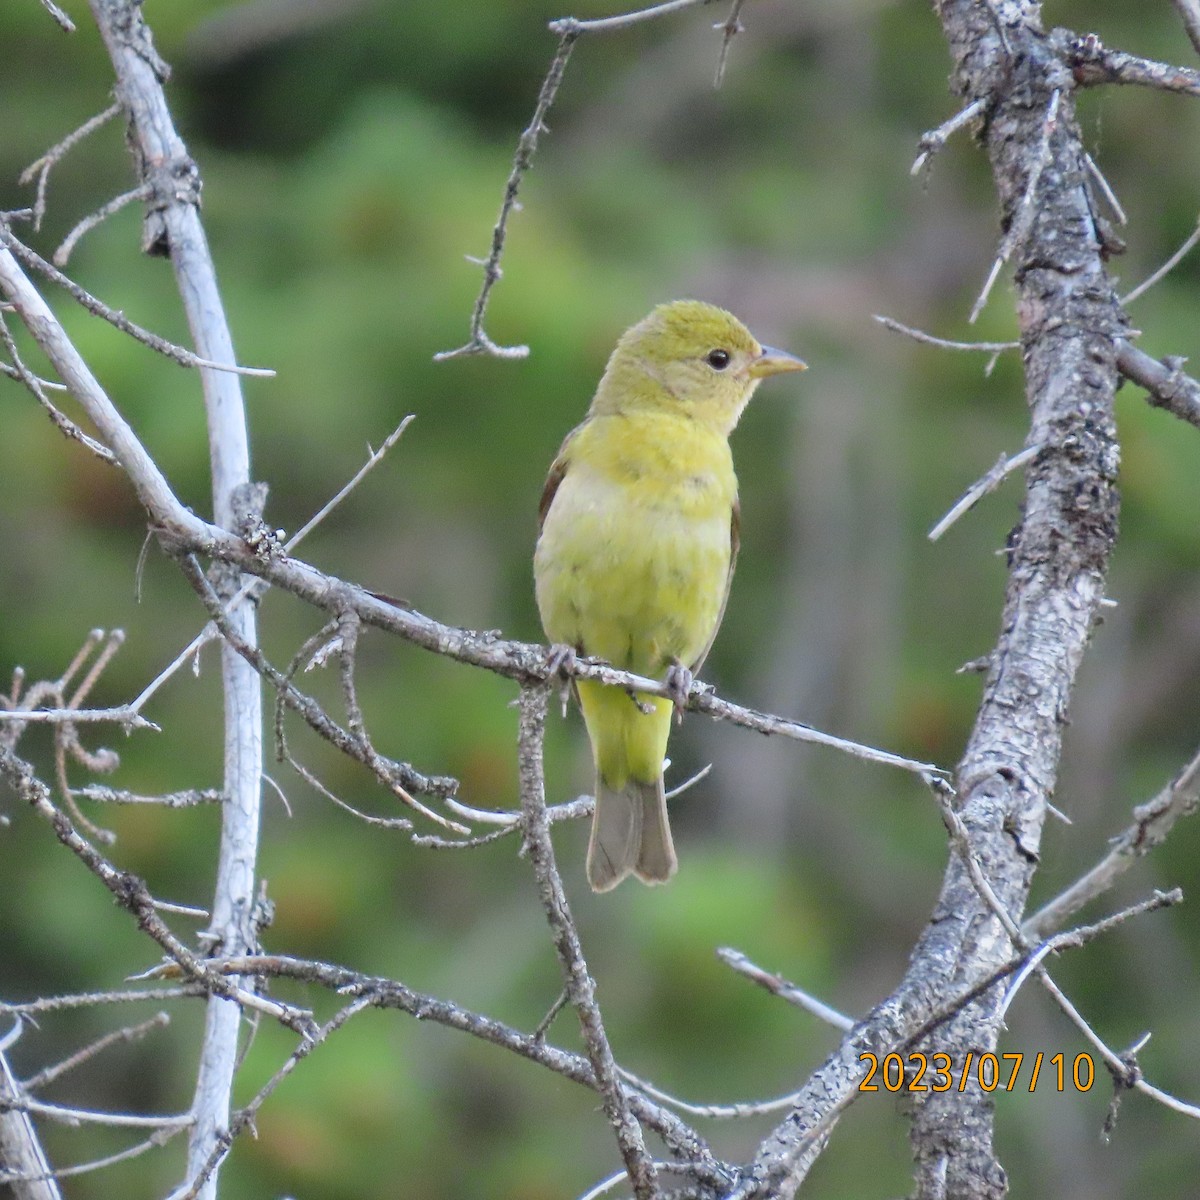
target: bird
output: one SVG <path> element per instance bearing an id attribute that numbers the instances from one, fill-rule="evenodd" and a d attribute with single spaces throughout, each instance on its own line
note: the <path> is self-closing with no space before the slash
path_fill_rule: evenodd
<path id="1" fill-rule="evenodd" d="M 678 300 L 660 305 L 621 335 L 609 359 L 584 420 L 568 434 L 551 466 L 540 501 L 534 572 L 536 600 L 544 630 L 552 645 L 551 662 L 560 671 L 574 655 L 587 655 L 666 684 L 667 696 L 632 692 L 586 679 L 574 682 L 596 765 L 595 805 L 587 853 L 587 879 L 594 892 L 608 892 L 631 874 L 646 884 L 666 883 L 678 870 L 664 793 L 663 769 L 673 712 L 681 709 L 724 615 L 738 549 L 740 510 L 729 437 L 761 380 L 807 367 L 796 355 L 762 345 L 736 316 L 704 301 Z"/>

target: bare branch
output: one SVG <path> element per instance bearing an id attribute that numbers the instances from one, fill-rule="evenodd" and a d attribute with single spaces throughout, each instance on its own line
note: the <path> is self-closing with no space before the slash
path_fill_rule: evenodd
<path id="1" fill-rule="evenodd" d="M 1187 359 L 1172 356 L 1157 360 L 1139 349 L 1125 338 L 1117 342 L 1117 363 L 1122 375 L 1148 392 L 1151 403 L 1200 428 L 1200 383 L 1182 371 Z"/>
<path id="2" fill-rule="evenodd" d="M 1096 35 L 1078 36 L 1066 30 L 1054 30 L 1054 36 L 1077 83 L 1083 87 L 1105 84 L 1136 85 L 1200 97 L 1200 71 L 1140 57 L 1119 51 L 1107 50 Z"/>
<path id="3" fill-rule="evenodd" d="M 1200 2 L 1196 0 L 1172 0 L 1182 19 L 1189 38 L 1197 52 L 1200 53 Z"/>
<path id="4" fill-rule="evenodd" d="M 422 1021 L 428 1021 L 463 1032 L 539 1064 L 592 1090 L 600 1090 L 593 1068 L 586 1057 L 549 1045 L 541 1035 L 525 1034 L 491 1018 L 385 978 L 365 975 L 340 966 L 273 955 L 258 955 L 211 963 L 214 968 L 235 975 L 289 978 L 314 983 L 345 996 L 367 996 L 375 1007 L 402 1011 Z M 683 1160 L 695 1163 L 712 1186 L 727 1187 L 731 1180 L 729 1171 L 716 1161 L 701 1138 L 673 1114 L 634 1090 L 626 1094 L 631 1109 L 638 1120 L 655 1131 L 669 1148 Z"/>
<path id="5" fill-rule="evenodd" d="M 918 144 L 920 151 L 911 168 L 910 174 L 917 177 L 928 164 L 934 155 L 940 151 L 951 136 L 960 129 L 969 124 L 983 114 L 987 106 L 984 98 L 977 98 L 934 130 L 924 133 L 919 140 Z"/>
<path id="6" fill-rule="evenodd" d="M 1039 967 L 1047 956 L 1069 948 L 1078 948 L 1107 933 L 1134 917 L 1181 903 L 1184 895 L 1177 887 L 1169 892 L 1155 891 L 1149 899 L 1139 902 L 1088 926 L 1077 927 L 1048 939 L 1023 961 L 1019 969 L 1014 975 L 999 1011 L 1002 1018 L 1026 977 Z M 1022 936 L 1032 942 L 1028 921 L 1022 928 Z"/>
<path id="7" fill-rule="evenodd" d="M 169 808 L 183 808 L 222 803 L 225 795 L 218 789 L 195 789 L 158 795 L 149 796 L 99 785 L 90 785 L 76 790 L 75 794 L 80 798 L 95 802 L 123 805 L 154 805 Z"/>
<path id="8" fill-rule="evenodd" d="M 525 845 L 552 933 L 568 996 L 576 1009 L 587 1052 L 594 1071 L 604 1110 L 614 1131 L 637 1200 L 656 1200 L 656 1174 L 638 1123 L 632 1113 L 613 1058 L 576 927 L 556 864 L 545 808 L 542 755 L 548 692 L 545 686 L 522 688 L 520 699 L 519 774 Z"/>
<path id="9" fill-rule="evenodd" d="M 979 480 L 971 486 L 927 534 L 928 541 L 938 541 L 949 528 L 974 507 L 985 496 L 996 490 L 1009 475 L 1033 462 L 1042 451 L 1042 446 L 1029 446 L 1010 458 L 1002 453 L 994 466 Z"/>
<path id="10" fill-rule="evenodd" d="M 1029 170 L 1023 195 L 1012 217 L 986 281 L 968 317 L 968 323 L 974 324 L 986 304 L 1001 269 L 1017 248 L 1021 246 L 1029 234 L 1035 214 L 1034 200 L 1045 168 L 1050 160 L 1051 139 L 1057 126 L 1057 116 L 1062 94 L 1057 87 L 1052 93 L 1044 118 L 1040 144 Z"/>
<path id="11" fill-rule="evenodd" d="M 240 366 L 203 357 L 158 336 L 129 320 L 120 312 L 111 308 L 74 282 L 14 236 L 8 227 L 0 222 L 0 243 L 18 259 L 66 291 L 86 310 L 103 319 L 118 329 L 182 366 L 271 379 L 277 373 L 272 369 Z"/>
<path id="12" fill-rule="evenodd" d="M 1042 938 L 1061 925 L 1085 905 L 1105 892 L 1139 859 L 1164 841 L 1178 820 L 1195 812 L 1200 802 L 1200 751 L 1171 782 L 1150 800 L 1134 809 L 1134 823 L 1119 835 L 1104 858 L 1062 893 L 1044 905 L 1023 923 L 1022 932 L 1030 939 Z"/>
<path id="13" fill-rule="evenodd" d="M 725 74 L 730 49 L 735 36 L 743 32 L 745 28 L 740 21 L 740 16 L 745 0 L 734 0 L 729 14 L 725 21 L 717 24 L 713 27 L 723 33 L 722 42 L 714 78 L 714 88 L 720 88 Z"/>
<path id="14" fill-rule="evenodd" d="M 69 33 L 75 32 L 76 27 L 67 14 L 52 0 L 40 0 L 42 5 L 58 24 L 63 31 Z"/>
<path id="15" fill-rule="evenodd" d="M 188 979 L 203 985 L 206 992 L 235 1002 L 235 1008 L 257 1010 L 302 1034 L 312 1028 L 310 1015 L 302 1010 L 257 995 L 231 983 L 179 941 L 157 915 L 154 901 L 142 880 L 127 872 L 120 871 L 75 831 L 67 817 L 52 804 L 48 788 L 35 776 L 30 765 L 0 746 L 0 774 L 7 778 L 15 793 L 33 808 L 36 813 L 51 826 L 59 840 L 81 860 L 115 897 L 119 904 L 136 916 L 140 927 L 159 944 Z"/>
<path id="16" fill-rule="evenodd" d="M 416 414 L 408 414 L 388 436 L 377 451 L 369 449 L 368 460 L 338 492 L 292 536 L 284 542 L 282 550 L 289 554 L 344 501 L 372 469 L 380 463 L 386 454 L 396 443 Z M 154 694 L 188 661 L 196 662 L 200 650 L 218 636 L 217 627 L 210 622 L 143 690 L 129 707 L 138 713 Z M 261 579 L 245 582 L 227 605 L 231 611 L 244 599 L 261 596 L 268 586 Z"/>
<path id="17" fill-rule="evenodd" d="M 153 1017 L 141 1023 L 110 1032 L 70 1056 L 61 1062 L 45 1068 L 22 1082 L 26 1092 L 36 1091 L 115 1045 L 139 1041 L 150 1033 L 169 1024 L 170 1018 L 165 1012 L 159 1012 Z"/>
<path id="18" fill-rule="evenodd" d="M 111 723 L 121 725 L 125 730 L 146 729 L 159 732 L 160 727 L 137 713 L 129 706 L 118 706 L 113 708 L 93 709 L 73 709 L 65 708 L 0 710 L 0 722 L 6 721 L 39 724 Z"/>
<path id="19" fill-rule="evenodd" d="M 187 1127 L 193 1122 L 190 1114 L 152 1116 L 81 1109 L 24 1099 L 5 1103 L 3 1107 L 9 1111 L 17 1111 L 45 1117 L 51 1120 L 70 1125 L 94 1124 L 119 1128 L 143 1128 L 154 1129 Z"/>
<path id="20" fill-rule="evenodd" d="M 513 359 L 527 357 L 529 346 L 500 347 L 484 333 L 483 324 L 491 290 L 501 277 L 500 261 L 503 254 L 509 217 L 514 210 L 522 181 L 532 162 L 541 134 L 546 131 L 545 119 L 559 89 L 565 69 L 578 34 L 575 30 L 561 31 L 557 50 L 542 84 L 532 119 L 519 139 L 512 167 L 507 181 L 500 211 L 493 233 L 490 253 L 483 263 L 484 282 L 474 305 L 468 342 L 456 349 L 435 354 L 434 361 L 444 361 L 465 355 L 488 354 L 496 357 Z"/>
<path id="21" fill-rule="evenodd" d="M 695 7 L 709 4 L 714 0 L 665 0 L 665 2 L 647 8 L 616 16 L 589 20 L 578 20 L 574 18 L 563 18 L 550 22 L 549 29 L 560 35 L 599 32 L 609 32 Z"/>
<path id="22" fill-rule="evenodd" d="M 202 1164 L 189 1185 L 172 1193 L 168 1200 L 194 1200 L 212 1177 L 232 1146 L 238 1135 L 253 1127 L 255 1118 L 265 1101 L 292 1072 L 299 1063 L 355 1015 L 371 1005 L 371 997 L 360 997 L 343 1008 L 324 1024 L 302 1039 L 297 1047 L 248 1103 L 234 1115 L 227 1128 L 220 1132 L 207 1160 Z"/>
<path id="23" fill-rule="evenodd" d="M 722 1120 L 741 1119 L 765 1115 L 792 1107 L 796 1101 L 798 1094 L 794 1093 L 764 1101 L 738 1102 L 726 1104 L 699 1104 L 683 1100 L 666 1092 L 624 1068 L 619 1068 L 621 1077 L 653 1099 L 687 1115 Z"/>
<path id="24" fill-rule="evenodd" d="M 728 966 L 780 998 L 803 1009 L 819 1019 L 845 1032 L 851 1030 L 856 1022 L 848 1017 L 813 997 L 788 980 L 764 970 L 756 965 L 743 952 L 730 948 L 719 948 L 716 952 L 718 958 Z"/>
<path id="25" fill-rule="evenodd" d="M 11 360 L 11 364 L 2 364 L 4 373 L 24 384 L 46 410 L 52 422 L 65 436 L 82 444 L 104 462 L 114 466 L 117 461 L 110 449 L 85 433 L 53 404 L 45 393 L 48 388 L 63 386 L 50 384 L 31 373 L 21 359 L 14 341 L 0 312 L 0 338 L 3 342 Z"/>
<path id="26" fill-rule="evenodd" d="M 407 414 L 387 437 L 377 450 L 373 450 L 368 446 L 368 458 L 343 487 L 324 505 L 285 543 L 283 548 L 286 553 L 291 553 L 300 542 L 326 519 L 358 486 L 367 475 L 379 464 L 398 441 L 415 417 L 415 413 Z"/>
<path id="27" fill-rule="evenodd" d="M 22 1174 L 10 1173 L 0 1170 L 0 1183 L 8 1182 L 18 1189 L 17 1194 L 21 1195 L 18 1187 L 21 1183 L 38 1182 L 68 1178 L 94 1172 L 140 1156 L 153 1149 L 160 1148 L 186 1130 L 187 1126 L 175 1126 L 157 1129 L 147 1138 L 120 1151 L 104 1157 L 38 1174 Z"/>
<path id="28" fill-rule="evenodd" d="M 1192 232 L 1182 244 L 1164 263 L 1145 280 L 1121 297 L 1121 303 L 1126 306 L 1137 299 L 1161 280 L 1181 261 L 1200 240 L 1200 220 Z"/>
<path id="29" fill-rule="evenodd" d="M 120 112 L 120 106 L 115 104 L 94 116 L 53 147 L 23 171 L 19 178 L 19 184 L 28 185 L 36 176 L 37 180 L 36 197 L 32 212 L 34 231 L 40 230 L 46 207 L 46 191 L 50 171 L 75 144 L 106 123 Z"/>
<path id="30" fill-rule="evenodd" d="M 180 986 L 135 990 L 96 992 L 44 997 L 21 1003 L 0 1002 L 0 1014 L 20 1016 L 35 1016 L 41 1014 L 107 1005 L 146 1002 L 156 1002 L 203 995 L 203 988 L 194 984 Z"/>
<path id="31" fill-rule="evenodd" d="M 20 1087 L 9 1066 L 6 1053 L 0 1047 L 0 1183 L 8 1182 L 12 1187 L 15 1200 L 61 1200 L 61 1194 L 53 1179 L 47 1159 L 28 1113 L 19 1107 L 22 1093 Z"/>
<path id="32" fill-rule="evenodd" d="M 407 764 L 389 759 L 375 751 L 367 739 L 342 729 L 313 698 L 300 691 L 290 680 L 301 655 L 293 663 L 290 672 L 281 672 L 271 664 L 257 647 L 247 642 L 238 632 L 207 578 L 191 555 L 180 558 L 181 569 L 197 593 L 226 642 L 264 678 L 276 688 L 280 702 L 300 715 L 311 727 L 339 750 L 367 766 L 388 789 L 406 804 L 455 832 L 470 833 L 468 829 L 435 814 L 413 798 L 409 791 L 445 796 L 457 791 L 458 781 L 447 777 L 425 776 Z M 276 728 L 281 726 L 277 710 Z"/>
<path id="33" fill-rule="evenodd" d="M 1128 224 L 1128 218 L 1113 189 L 1090 153 L 1085 152 L 1084 160 L 1089 174 L 1097 185 L 1117 220 L 1119 224 L 1124 225 Z"/>
<path id="34" fill-rule="evenodd" d="M 53 263 L 60 268 L 66 265 L 75 246 L 85 234 L 134 201 L 151 199 L 152 192 L 148 185 L 141 185 L 136 188 L 117 196 L 77 223 L 67 235 L 52 256 Z"/>
<path id="35" fill-rule="evenodd" d="M 997 353 L 1021 348 L 1019 341 L 999 342 L 966 342 L 943 339 L 903 324 L 893 318 L 876 314 L 873 319 L 888 329 L 909 337 L 919 342 L 940 348 L 957 351 Z"/>

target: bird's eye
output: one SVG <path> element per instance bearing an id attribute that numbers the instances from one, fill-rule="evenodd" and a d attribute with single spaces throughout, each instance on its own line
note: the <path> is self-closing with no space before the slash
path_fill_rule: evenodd
<path id="1" fill-rule="evenodd" d="M 714 349 L 707 354 L 706 361 L 714 370 L 720 371 L 725 369 L 729 365 L 731 358 L 730 353 L 723 349 Z"/>

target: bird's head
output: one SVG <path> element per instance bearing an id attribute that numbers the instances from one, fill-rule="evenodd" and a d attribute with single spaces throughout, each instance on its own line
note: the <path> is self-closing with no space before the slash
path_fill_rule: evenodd
<path id="1" fill-rule="evenodd" d="M 739 319 L 721 308 L 699 301 L 681 300 L 661 305 L 622 335 L 609 361 L 594 404 L 594 411 L 662 410 L 683 413 L 727 433 L 732 430 L 759 382 L 769 375 L 805 369 L 806 363 L 789 353 L 762 346 Z"/>

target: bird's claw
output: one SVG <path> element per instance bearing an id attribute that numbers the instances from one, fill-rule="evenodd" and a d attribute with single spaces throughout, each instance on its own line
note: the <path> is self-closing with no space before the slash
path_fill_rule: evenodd
<path id="1" fill-rule="evenodd" d="M 577 657 L 577 652 L 574 646 L 567 644 L 558 644 L 551 646 L 547 659 L 547 679 L 552 678 L 556 675 L 568 680 L 572 677 Z"/>
<path id="2" fill-rule="evenodd" d="M 558 681 L 563 716 L 566 716 L 572 681 L 578 652 L 574 646 L 567 644 L 556 644 L 551 647 L 547 659 L 547 682 Z"/>
<path id="3" fill-rule="evenodd" d="M 676 662 L 671 664 L 668 670 L 665 683 L 668 697 L 675 707 L 677 721 L 681 721 L 683 712 L 686 708 L 694 679 L 692 671 L 680 663 Z"/>

